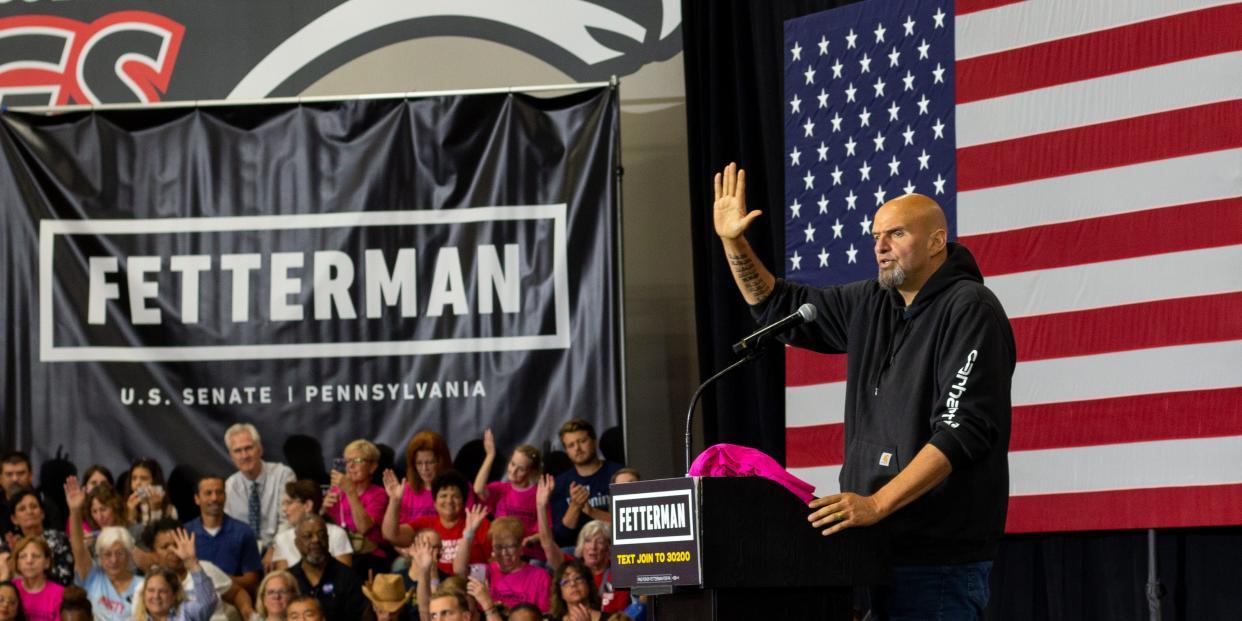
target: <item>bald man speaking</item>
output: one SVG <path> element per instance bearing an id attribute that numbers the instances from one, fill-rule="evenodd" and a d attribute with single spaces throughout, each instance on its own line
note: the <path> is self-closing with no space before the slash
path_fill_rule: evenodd
<path id="1" fill-rule="evenodd" d="M 845 412 L 845 459 L 840 475 L 841 493 L 812 500 L 809 521 L 825 535 L 885 520 L 894 536 L 894 566 L 889 587 L 872 593 L 872 609 L 880 619 L 979 619 L 988 600 L 988 578 L 1005 522 L 1008 492 L 1007 454 L 1011 416 L 1010 384 L 1015 364 L 1015 344 L 1009 321 L 999 301 L 985 286 L 978 266 L 966 247 L 947 241 L 947 223 L 942 209 L 929 197 L 910 193 L 885 203 L 875 214 L 872 226 L 878 279 L 821 289 L 776 279 L 760 262 L 742 233 L 761 212 L 746 210 L 745 173 L 732 164 L 715 176 L 714 222 L 737 285 L 760 326 L 792 313 L 805 302 L 816 306 L 817 319 L 787 334 L 786 343 L 820 352 L 848 354 Z"/>

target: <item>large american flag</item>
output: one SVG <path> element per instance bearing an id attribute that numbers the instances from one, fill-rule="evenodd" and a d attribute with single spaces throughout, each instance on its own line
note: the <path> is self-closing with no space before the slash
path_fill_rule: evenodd
<path id="1" fill-rule="evenodd" d="M 876 276 L 869 226 L 879 203 L 909 191 L 930 195 L 945 208 L 953 236 L 971 250 L 1011 318 L 1019 350 L 1013 388 L 1009 532 L 1242 524 L 1242 3 L 1186 0 L 998 0 L 916 1 L 873 0 L 790 21 L 785 25 L 785 273 L 789 280 L 822 286 Z M 787 347 L 786 411 L 788 467 L 826 493 L 835 491 L 842 457 L 845 359 Z"/>

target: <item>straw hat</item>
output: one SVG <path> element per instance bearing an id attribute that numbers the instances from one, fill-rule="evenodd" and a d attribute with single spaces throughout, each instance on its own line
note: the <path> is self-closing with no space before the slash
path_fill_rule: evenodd
<path id="1" fill-rule="evenodd" d="M 367 583 L 363 585 L 362 590 L 365 596 L 379 609 L 389 612 L 395 612 L 401 609 L 409 600 L 410 592 L 405 589 L 402 576 L 395 574 L 382 574 L 376 575 L 372 574 Z"/>

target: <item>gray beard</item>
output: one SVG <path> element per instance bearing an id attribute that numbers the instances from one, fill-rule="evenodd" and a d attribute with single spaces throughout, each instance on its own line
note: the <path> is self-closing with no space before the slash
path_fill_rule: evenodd
<path id="1" fill-rule="evenodd" d="M 907 275 L 900 265 L 895 261 L 892 268 L 887 272 L 880 270 L 877 279 L 881 288 L 886 290 L 899 287 L 905 282 Z"/>
<path id="2" fill-rule="evenodd" d="M 304 555 L 304 560 L 310 565 L 317 568 L 321 568 L 327 565 L 327 553 L 322 550 L 313 550 Z"/>

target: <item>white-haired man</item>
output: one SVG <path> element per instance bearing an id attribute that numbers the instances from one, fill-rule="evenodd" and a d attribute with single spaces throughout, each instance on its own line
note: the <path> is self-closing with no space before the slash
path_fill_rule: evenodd
<path id="1" fill-rule="evenodd" d="M 226 494 L 225 514 L 252 527 L 261 552 L 267 550 L 278 531 L 288 527 L 281 509 L 281 500 L 287 483 L 297 479 L 294 472 L 288 465 L 262 461 L 263 451 L 260 434 L 253 425 L 244 422 L 230 426 L 223 435 L 231 458 L 238 470 L 227 478 L 225 486 Z"/>

